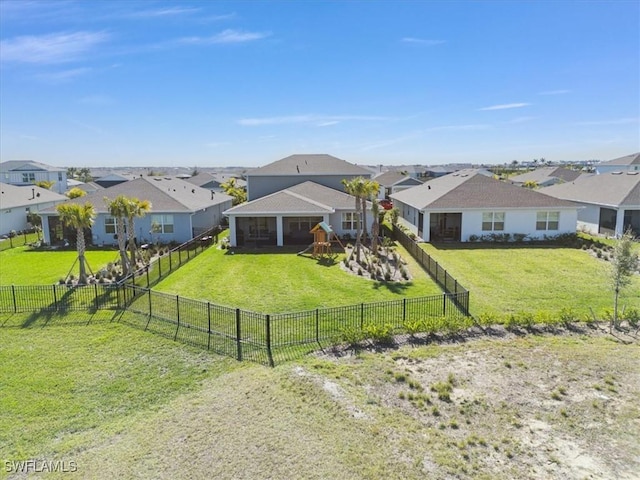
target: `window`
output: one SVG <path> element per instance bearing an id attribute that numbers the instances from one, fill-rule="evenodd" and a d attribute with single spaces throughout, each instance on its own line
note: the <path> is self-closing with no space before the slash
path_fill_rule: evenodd
<path id="1" fill-rule="evenodd" d="M 559 220 L 560 212 L 537 212 L 536 226 L 536 230 L 559 230 Z"/>
<path id="2" fill-rule="evenodd" d="M 505 212 L 483 212 L 482 221 L 482 231 L 504 231 L 504 224 Z"/>
<path id="3" fill-rule="evenodd" d="M 113 217 L 106 217 L 104 222 L 105 226 L 105 233 L 108 234 L 116 234 L 116 219 Z"/>
<path id="4" fill-rule="evenodd" d="M 154 228 L 154 232 L 159 233 L 165 233 L 165 234 L 174 232 L 173 215 L 171 214 L 166 214 L 164 215 L 152 215 L 151 222 Z"/>
<path id="5" fill-rule="evenodd" d="M 63 176 L 62 172 L 59 172 L 58 175 L 58 181 L 62 182 L 63 178 Z"/>
<path id="6" fill-rule="evenodd" d="M 342 212 L 342 230 L 357 230 L 358 220 L 358 214 L 355 212 Z"/>
<path id="7" fill-rule="evenodd" d="M 22 182 L 25 183 L 34 183 L 35 181 L 35 173 L 23 173 L 22 176 Z"/>

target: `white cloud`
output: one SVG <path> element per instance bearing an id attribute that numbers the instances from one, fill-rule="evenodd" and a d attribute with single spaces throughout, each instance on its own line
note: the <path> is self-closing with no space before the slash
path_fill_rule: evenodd
<path id="1" fill-rule="evenodd" d="M 134 17 L 164 17 L 182 15 L 196 13 L 202 10 L 200 8 L 186 7 L 171 7 L 161 9 L 141 11 L 133 13 L 129 16 Z"/>
<path id="2" fill-rule="evenodd" d="M 530 105 L 530 103 L 526 103 L 522 102 L 524 103 L 518 103 L 502 104 L 485 107 L 478 109 L 481 111 L 485 111 L 502 110 L 507 109 L 520 108 L 525 107 Z"/>
<path id="3" fill-rule="evenodd" d="M 84 67 L 82 68 L 78 68 L 58 71 L 54 72 L 38 74 L 36 77 L 37 78 L 48 83 L 58 84 L 67 82 L 72 80 L 78 77 L 89 74 L 93 69 Z"/>
<path id="4" fill-rule="evenodd" d="M 81 31 L 77 32 L 69 32 L 57 33 L 35 36 L 22 36 L 0 41 L 0 59 L 4 62 L 35 63 L 48 64 L 69 62 L 79 59 L 87 54 L 96 46 L 108 40 L 110 36 L 104 32 L 94 32 Z"/>
<path id="5" fill-rule="evenodd" d="M 317 126 L 329 126 L 344 121 L 387 121 L 395 119 L 389 117 L 373 116 L 345 115 L 340 116 L 322 115 L 315 115 L 309 114 L 307 115 L 301 115 L 270 117 L 248 118 L 238 120 L 237 123 L 244 126 L 280 125 L 283 124 L 314 124 Z"/>
<path id="6" fill-rule="evenodd" d="M 405 37 L 400 40 L 405 43 L 415 44 L 427 46 L 433 46 L 440 45 L 446 43 L 444 40 L 426 39 L 411 37 Z"/>
<path id="7" fill-rule="evenodd" d="M 268 32 L 247 32 L 229 29 L 228 29 L 215 35 L 208 37 L 186 37 L 179 40 L 179 43 L 198 45 L 220 44 L 239 43 L 243 43 L 260 40 L 268 37 L 272 34 Z"/>

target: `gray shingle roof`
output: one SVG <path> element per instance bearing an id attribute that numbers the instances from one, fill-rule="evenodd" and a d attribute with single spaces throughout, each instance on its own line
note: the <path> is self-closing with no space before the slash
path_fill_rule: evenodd
<path id="1" fill-rule="evenodd" d="M 243 215 L 250 214 L 318 214 L 331 213 L 336 210 L 355 210 L 355 197 L 348 194 L 313 182 L 308 181 L 234 207 L 223 213 L 228 214 L 239 214 Z"/>
<path id="2" fill-rule="evenodd" d="M 141 199 L 151 201 L 153 212 L 181 213 L 194 212 L 232 200 L 230 196 L 223 193 L 213 193 L 209 190 L 198 187 L 176 177 L 151 177 L 147 176 L 119 184 L 107 189 L 97 191 L 70 201 L 80 203 L 91 202 L 98 213 L 104 213 L 108 211 L 104 198 L 113 199 L 119 195 Z"/>
<path id="3" fill-rule="evenodd" d="M 0 163 L 0 172 L 19 171 L 48 171 L 53 172 L 66 171 L 66 168 L 55 167 L 38 162 L 27 160 L 11 160 L 4 162 Z"/>
<path id="4" fill-rule="evenodd" d="M 581 172 L 560 167 L 542 167 L 526 173 L 508 178 L 510 181 L 516 183 L 524 183 L 528 181 L 532 181 L 541 184 L 552 178 L 556 178 L 566 182 L 574 180 L 581 175 Z"/>
<path id="5" fill-rule="evenodd" d="M 35 205 L 52 202 L 61 202 L 67 200 L 66 196 L 57 193 L 34 185 L 30 186 L 17 186 L 4 183 L 0 183 L 0 209 L 8 209 L 20 207 L 27 207 L 31 205 Z"/>
<path id="6" fill-rule="evenodd" d="M 599 163 L 602 165 L 619 165 L 623 166 L 634 165 L 640 165 L 640 153 L 636 153 L 629 155 L 608 161 Z"/>
<path id="7" fill-rule="evenodd" d="M 549 196 L 534 190 L 526 189 L 485 176 L 474 170 L 464 170 L 429 181 L 422 185 L 393 194 L 391 198 L 414 207 L 420 210 L 447 209 L 500 208 L 567 208 L 576 207 L 574 203 Z"/>
<path id="8" fill-rule="evenodd" d="M 403 182 L 407 182 L 407 184 L 418 185 L 422 183 L 420 181 L 402 173 L 397 171 L 387 171 L 377 175 L 372 179 L 377 182 L 382 186 L 391 186 L 396 185 Z"/>
<path id="9" fill-rule="evenodd" d="M 582 175 L 574 181 L 547 187 L 540 190 L 548 195 L 577 202 L 613 206 L 623 206 L 640 208 L 640 173 L 630 172 L 612 173 Z"/>
<path id="10" fill-rule="evenodd" d="M 299 174 L 304 175 L 361 175 L 367 177 L 371 177 L 371 171 L 362 167 L 356 165 L 327 154 L 295 154 L 274 162 L 247 172 L 247 176 L 266 176 L 295 175 Z"/>

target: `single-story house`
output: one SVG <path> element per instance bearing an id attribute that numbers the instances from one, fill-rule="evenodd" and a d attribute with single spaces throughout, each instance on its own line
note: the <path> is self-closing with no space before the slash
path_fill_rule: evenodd
<path id="1" fill-rule="evenodd" d="M 327 154 L 296 154 L 255 169 L 250 170 L 246 173 L 247 189 L 247 197 L 249 201 L 286 189 L 304 182 L 309 181 L 337 190 L 344 190 L 342 181 L 362 177 L 370 179 L 373 173 L 371 170 L 345 161 Z"/>
<path id="2" fill-rule="evenodd" d="M 636 172 L 640 172 L 640 153 L 636 153 L 629 155 L 604 162 L 595 165 L 595 170 L 597 174 L 601 174 L 613 172 L 625 172 L 629 171 Z"/>
<path id="3" fill-rule="evenodd" d="M 173 242 L 182 243 L 189 240 L 210 228 L 221 224 L 224 220 L 223 212 L 232 206 L 232 197 L 222 193 L 215 193 L 174 177 L 147 176 L 116 185 L 69 201 L 82 204 L 89 202 L 93 205 L 97 213 L 89 238 L 94 245 L 117 244 L 115 219 L 110 215 L 105 198 L 112 200 L 120 195 L 151 202 L 151 211 L 143 217 L 135 219 L 136 238 L 139 243 L 166 243 Z M 45 242 L 52 244 L 62 243 L 65 238 L 72 241 L 76 237 L 73 233 L 65 230 L 54 207 L 41 212 L 43 219 L 43 230 Z"/>
<path id="4" fill-rule="evenodd" d="M 124 173 L 112 173 L 114 172 L 98 177 L 94 177 L 94 183 L 105 189 L 133 180 L 138 177 L 134 174 Z"/>
<path id="5" fill-rule="evenodd" d="M 550 186 L 558 183 L 567 182 L 571 182 L 578 178 L 582 174 L 580 171 L 559 167 L 541 167 L 526 173 L 511 177 L 507 180 L 515 185 L 522 186 L 527 182 L 535 182 L 536 186 L 543 187 Z"/>
<path id="6" fill-rule="evenodd" d="M 324 222 L 332 227 L 334 232 L 339 236 L 349 235 L 355 238 L 358 219 L 355 197 L 344 192 L 310 181 L 306 181 L 231 208 L 222 213 L 229 217 L 230 241 L 231 246 L 256 245 L 308 245 L 313 242 L 313 235 L 309 232 L 317 223 Z M 368 201 L 367 228 L 372 226 L 371 205 Z"/>
<path id="7" fill-rule="evenodd" d="M 34 185 L 30 186 L 17 186 L 4 183 L 0 183 L 0 234 L 8 234 L 13 230 L 18 231 L 25 230 L 32 227 L 28 217 L 29 214 L 38 214 L 41 210 L 54 206 L 67 200 L 65 196 L 55 192 Z"/>
<path id="8" fill-rule="evenodd" d="M 630 171 L 622 172 L 618 171 L 600 174 L 584 174 L 572 182 L 555 185 L 545 188 L 539 191 L 554 197 L 575 202 L 583 207 L 578 213 L 578 229 L 593 234 L 599 234 L 621 236 L 629 227 L 640 236 L 640 171 Z"/>
<path id="9" fill-rule="evenodd" d="M 378 199 L 383 199 L 388 198 L 392 194 L 415 186 L 422 185 L 423 182 L 415 178 L 401 172 L 395 171 L 388 171 L 379 174 L 373 177 L 373 180 L 379 183 L 381 187 L 378 194 Z"/>
<path id="10" fill-rule="evenodd" d="M 226 183 L 233 178 L 235 182 L 236 187 L 246 187 L 246 181 L 235 175 L 216 173 L 201 172 L 186 179 L 186 181 L 202 188 L 217 192 L 223 192 L 222 184 Z"/>
<path id="11" fill-rule="evenodd" d="M 399 222 L 419 237 L 428 242 L 441 240 L 464 241 L 490 234 L 522 234 L 531 239 L 576 232 L 578 204 L 552 197 L 536 191 L 515 186 L 484 175 L 478 170 L 463 170 L 427 182 L 422 185 L 390 195 L 395 207 L 399 209 Z"/>
<path id="12" fill-rule="evenodd" d="M 67 189 L 67 178 L 66 169 L 52 166 L 37 162 L 28 160 L 12 160 L 0 163 L 0 182 L 18 186 L 27 186 L 35 184 L 42 181 L 53 182 L 51 190 L 62 195 Z"/>

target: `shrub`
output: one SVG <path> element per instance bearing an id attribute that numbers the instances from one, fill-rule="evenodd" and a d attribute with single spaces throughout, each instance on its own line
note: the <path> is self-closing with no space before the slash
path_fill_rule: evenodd
<path id="1" fill-rule="evenodd" d="M 425 328 L 424 322 L 420 320 L 408 320 L 403 323 L 404 329 L 412 336 L 424 330 Z"/>
<path id="2" fill-rule="evenodd" d="M 369 338 L 378 343 L 388 344 L 393 342 L 393 326 L 389 324 L 379 325 L 371 323 L 363 325 L 363 332 L 365 337 Z"/>
<path id="3" fill-rule="evenodd" d="M 357 347 L 361 341 L 363 341 L 365 337 L 362 331 L 354 327 L 345 327 L 340 330 L 340 339 L 351 347 Z"/>

